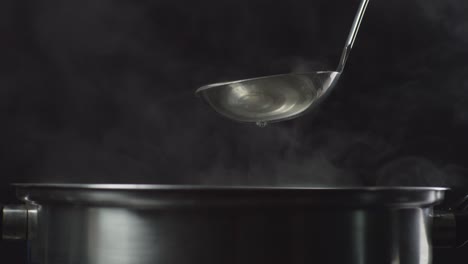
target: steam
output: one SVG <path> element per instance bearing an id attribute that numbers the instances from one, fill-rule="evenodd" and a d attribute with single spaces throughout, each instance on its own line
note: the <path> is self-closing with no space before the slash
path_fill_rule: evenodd
<path id="1" fill-rule="evenodd" d="M 377 173 L 378 176 L 376 184 L 386 186 L 388 185 L 393 186 L 397 185 L 408 186 L 447 186 L 447 180 L 443 171 L 436 167 L 433 163 L 426 159 L 417 157 L 413 157 L 405 157 L 394 160 L 384 165 Z"/>
<path id="2" fill-rule="evenodd" d="M 466 3 L 459 1 L 418 1 L 414 3 L 387 1 L 370 4 L 344 74 L 337 87 L 321 107 L 298 119 L 271 125 L 262 129 L 244 124 L 234 123 L 215 114 L 192 95 L 195 89 L 203 84 L 279 73 L 333 70 L 337 63 L 358 1 L 308 1 L 278 2 L 266 9 L 262 7 L 262 1 L 219 1 L 175 3 L 171 1 L 145 2 L 99 0 L 36 2 L 10 39 L 13 43 L 2 51 L 6 59 L 1 62 L 7 74 L 0 76 L 1 92 L 0 100 L 4 119 L 3 142 L 4 172 L 14 171 L 15 181 L 168 183 L 234 185 L 315 186 L 403 185 L 466 186 L 465 150 L 468 121 L 468 68 Z M 10 21 L 21 16 L 9 16 Z"/>
<path id="3" fill-rule="evenodd" d="M 433 3 L 427 4 L 427 1 L 418 0 L 418 6 L 422 9 L 429 20 L 433 23 L 437 25 L 446 31 L 454 38 L 462 41 L 462 43 L 468 43 L 468 20 L 466 17 L 466 12 L 468 12 L 468 5 L 466 2 L 454 0 L 442 1 L 444 2 L 434 1 Z"/>
<path id="4" fill-rule="evenodd" d="M 311 72 L 320 71 L 335 70 L 330 67 L 330 62 L 309 60 L 304 60 L 303 58 L 297 57 L 295 58 L 291 58 L 289 59 L 291 67 L 291 72 L 298 73 Z"/>
<path id="5" fill-rule="evenodd" d="M 334 186 L 338 185 L 349 186 L 358 186 L 363 184 L 362 179 L 352 171 L 349 171 L 343 168 L 339 168 L 336 163 L 337 155 L 346 155 L 343 151 L 348 147 L 343 144 L 349 144 L 343 141 L 338 142 L 337 138 L 333 138 L 338 134 L 328 133 L 324 134 L 320 133 L 314 133 L 316 137 L 321 137 L 326 140 L 337 140 L 329 145 L 317 142 L 306 143 L 306 138 L 299 135 L 284 134 L 288 130 L 276 128 L 272 128 L 283 132 L 276 135 L 276 142 L 271 146 L 272 150 L 277 149 L 275 152 L 266 152 L 262 153 L 262 149 L 257 145 L 250 149 L 241 149 L 242 153 L 249 156 L 243 169 L 229 169 L 218 163 L 216 167 L 211 167 L 201 178 L 203 184 L 221 184 L 226 181 L 238 185 L 294 186 Z"/>

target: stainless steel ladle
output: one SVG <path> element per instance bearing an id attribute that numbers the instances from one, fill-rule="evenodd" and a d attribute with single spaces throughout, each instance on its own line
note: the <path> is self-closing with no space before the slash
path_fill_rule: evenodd
<path id="1" fill-rule="evenodd" d="M 348 37 L 345 44 L 338 67 L 336 71 L 323 71 L 300 73 L 293 73 L 269 76 L 212 84 L 200 87 L 196 90 L 196 94 L 203 98 L 213 108 L 219 113 L 224 116 L 239 122 L 253 122 L 258 125 L 263 126 L 271 122 L 276 122 L 293 118 L 303 114 L 314 105 L 316 105 L 336 84 L 344 68 L 355 39 L 366 8 L 369 0 L 362 0 L 354 20 Z"/>

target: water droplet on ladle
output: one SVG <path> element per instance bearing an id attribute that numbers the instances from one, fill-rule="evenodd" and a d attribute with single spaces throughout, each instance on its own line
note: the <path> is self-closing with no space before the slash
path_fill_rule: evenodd
<path id="1" fill-rule="evenodd" d="M 257 126 L 262 128 L 266 127 L 268 123 L 264 121 L 260 121 L 256 122 L 256 124 Z"/>

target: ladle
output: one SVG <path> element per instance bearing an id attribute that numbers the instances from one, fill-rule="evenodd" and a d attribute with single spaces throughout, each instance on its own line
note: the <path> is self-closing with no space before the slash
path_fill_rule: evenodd
<path id="1" fill-rule="evenodd" d="M 338 67 L 336 71 L 321 71 L 301 73 L 294 73 L 275 75 L 206 85 L 201 87 L 196 90 L 196 94 L 203 98 L 210 106 L 220 114 L 235 121 L 244 122 L 253 122 L 260 126 L 264 126 L 268 123 L 291 119 L 303 114 L 313 106 L 317 104 L 334 87 L 343 71 L 346 62 L 353 45 L 366 8 L 369 0 L 362 0 L 360 4 L 342 53 Z"/>

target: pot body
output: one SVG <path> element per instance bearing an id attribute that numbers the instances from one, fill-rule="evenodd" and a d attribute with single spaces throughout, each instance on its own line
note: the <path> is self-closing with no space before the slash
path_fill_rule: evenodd
<path id="1" fill-rule="evenodd" d="M 18 191 L 19 197 L 37 208 L 37 223 L 29 238 L 29 264 L 220 264 L 258 264 L 353 263 L 431 264 L 430 231 L 432 206 L 443 198 L 443 189 L 319 189 L 269 188 L 211 188 L 149 187 L 145 189 L 94 187 L 86 188 L 21 186 Z"/>

